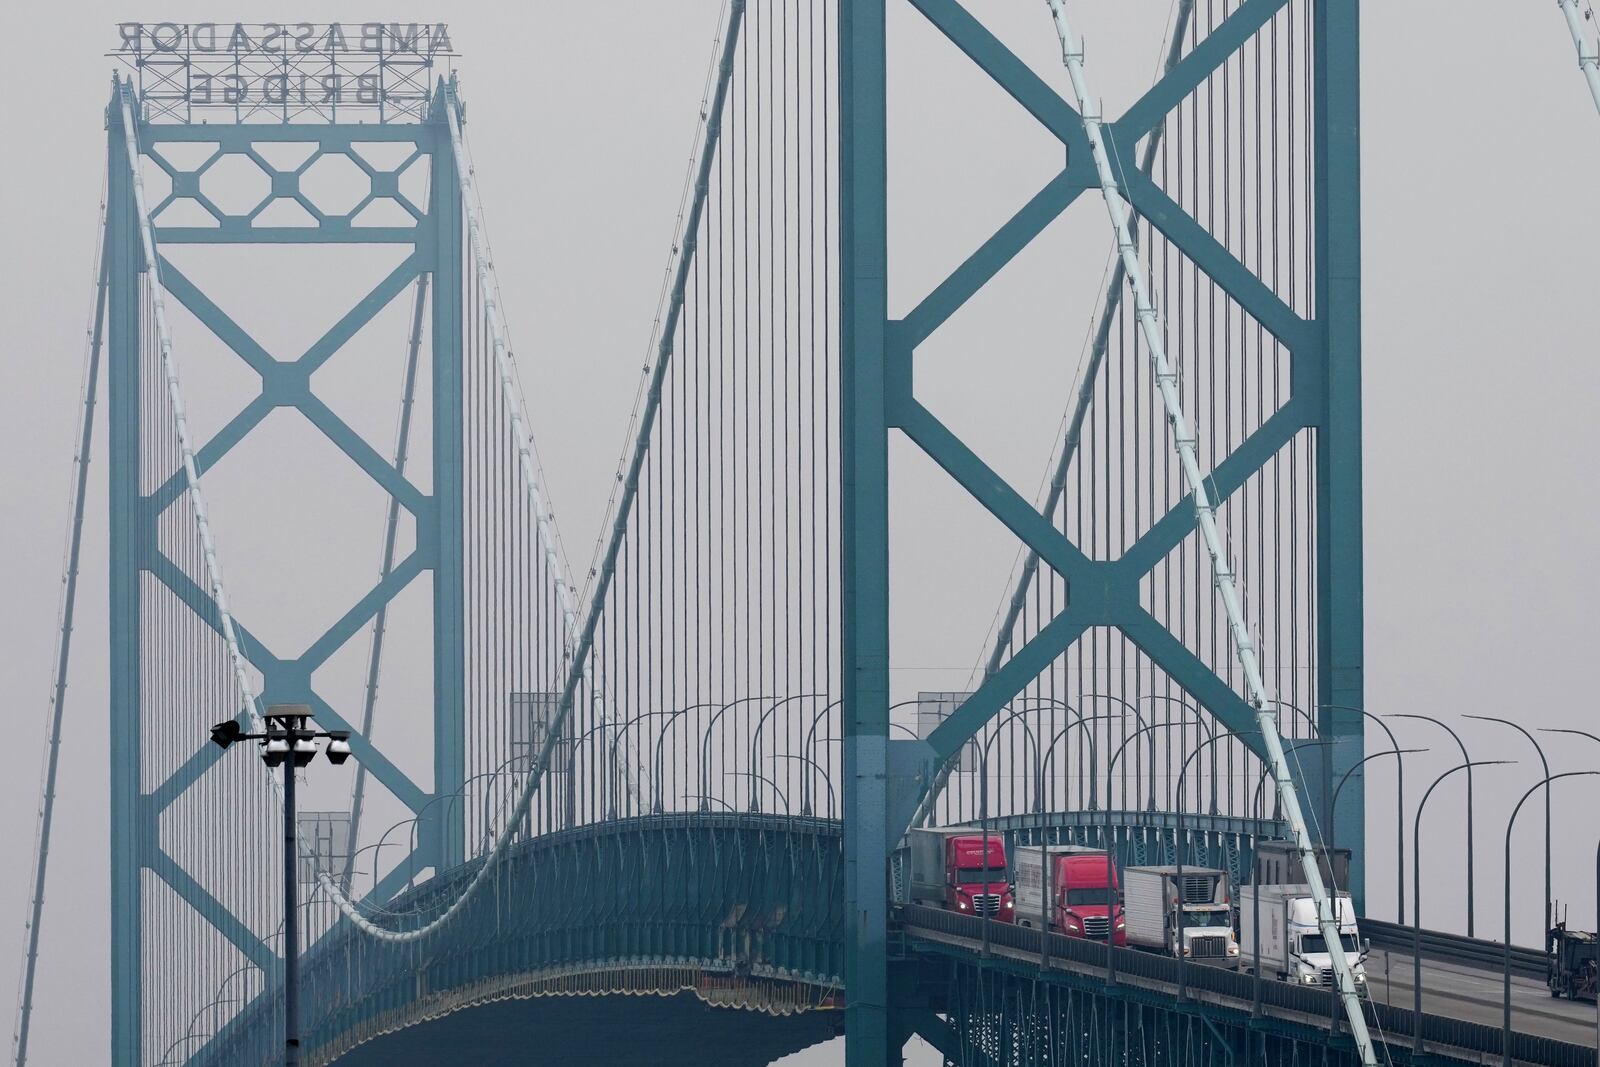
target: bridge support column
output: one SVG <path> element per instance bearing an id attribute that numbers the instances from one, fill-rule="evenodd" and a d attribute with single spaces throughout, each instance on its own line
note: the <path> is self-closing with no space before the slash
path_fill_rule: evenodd
<path id="1" fill-rule="evenodd" d="M 148 546 L 140 481 L 142 460 L 140 425 L 141 295 L 142 255 L 121 109 L 115 93 L 106 116 L 109 136 L 107 181 L 108 365 L 109 611 L 109 687 L 111 946 L 111 1067 L 132 1067 L 142 1061 L 142 869 L 145 845 L 140 748 L 141 691 L 140 636 L 142 551 Z"/>
<path id="2" fill-rule="evenodd" d="M 851 1067 L 880 1067 L 901 1062 L 890 1020 L 887 939 L 889 827 L 889 718 L 888 429 L 886 403 L 887 267 L 886 197 L 885 0 L 842 0 L 839 27 L 841 331 L 841 536 L 845 911 L 846 1063 Z"/>
<path id="3" fill-rule="evenodd" d="M 1323 363 L 1323 402 L 1317 442 L 1317 563 L 1319 732 L 1335 744 L 1319 751 L 1320 773 L 1311 784 L 1312 807 L 1330 843 L 1351 849 L 1349 888 L 1359 909 L 1364 909 L 1365 783 L 1354 780 L 1340 795 L 1339 811 L 1331 811 L 1332 794 L 1340 777 L 1363 758 L 1365 718 L 1357 709 L 1364 708 L 1364 596 L 1362 464 L 1359 71 L 1359 20 L 1357 0 L 1319 0 L 1314 9 L 1315 135 L 1316 319 Z"/>
<path id="4" fill-rule="evenodd" d="M 462 789 L 465 778 L 465 673 L 464 512 L 463 291 L 462 197 L 443 108 L 458 106 L 453 86 L 446 84 L 436 98 L 431 122 L 436 132 L 430 165 L 434 168 L 429 215 L 434 231 L 435 256 L 432 300 L 433 518 L 436 549 L 433 612 L 434 642 L 434 798 L 450 797 Z M 440 870 L 465 861 L 465 804 L 438 803 L 430 813 L 431 826 L 424 826 L 431 862 Z"/>

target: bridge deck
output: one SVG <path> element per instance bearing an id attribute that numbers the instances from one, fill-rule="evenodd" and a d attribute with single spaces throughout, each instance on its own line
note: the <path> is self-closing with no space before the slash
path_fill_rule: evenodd
<path id="1" fill-rule="evenodd" d="M 1499 1056 L 1502 982 L 1498 974 L 1466 966 L 1427 960 L 1424 964 L 1424 1031 L 1430 1053 L 1476 1064 Z M 1588 1067 L 1596 1062 L 1595 1006 L 1552 999 L 1541 984 L 1527 977 L 1513 976 L 1514 1052 L 1518 1064 Z M 1375 1032 L 1385 1033 L 1391 1048 L 1409 1047 L 1411 1029 L 1411 958 L 1402 952 L 1377 950 L 1368 968 L 1372 977 Z M 982 953 L 981 921 L 928 908 L 904 908 L 906 937 L 921 951 L 970 958 Z M 1263 984 L 1263 1014 L 1277 1021 L 1326 1029 L 1335 1006 L 1327 992 L 1270 980 Z M 1194 1002 L 1250 1013 L 1253 982 L 1248 976 L 1195 965 L 1189 969 L 1187 996 Z M 1118 950 L 1119 984 L 1163 996 L 1177 996 L 1174 961 L 1129 950 Z M 1055 935 L 1051 940 L 1050 972 L 1103 981 L 1105 947 Z M 1040 932 L 1007 924 L 990 924 L 989 957 L 1038 968 L 1041 961 Z"/>

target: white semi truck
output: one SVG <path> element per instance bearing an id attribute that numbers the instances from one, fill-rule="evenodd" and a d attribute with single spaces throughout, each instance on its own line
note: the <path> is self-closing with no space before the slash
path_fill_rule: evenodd
<path id="1" fill-rule="evenodd" d="M 1135 866 L 1122 869 L 1127 944 L 1208 965 L 1238 968 L 1241 949 L 1234 935 L 1228 873 L 1219 869 L 1183 866 Z"/>
<path id="2" fill-rule="evenodd" d="M 1239 922 L 1243 967 L 1254 968 L 1256 957 L 1256 909 L 1259 898 L 1260 966 L 1262 973 L 1299 984 L 1327 986 L 1334 984 L 1332 954 L 1319 927 L 1315 904 L 1308 885 L 1243 886 L 1240 893 Z M 1361 941 L 1354 908 L 1349 893 L 1341 890 L 1335 897 L 1341 944 L 1336 950 L 1342 951 L 1353 973 L 1358 991 L 1366 995 L 1365 948 Z"/>

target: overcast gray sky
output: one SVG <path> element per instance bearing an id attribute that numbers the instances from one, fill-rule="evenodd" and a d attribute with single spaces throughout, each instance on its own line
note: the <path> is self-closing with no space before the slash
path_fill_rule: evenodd
<path id="1" fill-rule="evenodd" d="M 1592 348 L 1600 226 L 1592 191 L 1600 171 L 1600 128 L 1554 5 L 1406 0 L 1367 7 L 1363 50 L 1368 707 L 1510 715 L 1530 724 L 1595 729 L 1590 682 L 1599 525 L 1591 471 L 1593 414 L 1600 378 Z M 551 491 L 569 549 L 583 558 L 600 522 L 651 320 L 718 4 L 713 0 L 653 4 L 451 3 L 448 10 L 396 0 L 346 17 L 451 21 L 482 191 Z M 142 13 L 180 22 L 224 17 L 215 4 L 176 0 L 150 13 L 95 0 L 40 9 L 12 54 L 14 102 L 0 118 L 6 149 L 0 196 L 7 224 L 0 278 L 4 387 L 0 389 L 0 484 L 10 502 L 0 536 L 7 610 L 0 617 L 0 690 L 8 693 L 12 773 L 0 775 L 0 832 L 13 847 L 9 874 L 0 879 L 0 953 L 19 958 L 48 684 L 91 257 L 104 153 L 102 122 L 117 20 Z M 903 310 L 1036 188 L 1059 149 L 902 5 L 896 4 L 891 113 L 895 233 L 913 252 L 895 255 L 890 310 Z M 918 387 L 1025 493 L 1039 482 L 1072 376 L 1108 244 L 1099 202 L 1084 198 L 1039 252 L 1024 257 L 923 356 Z M 107 992 L 104 464 L 96 455 L 35 1039 L 35 1063 L 83 1065 L 103 1058 Z M 963 512 L 953 535 L 972 564 L 940 586 L 902 580 L 939 562 L 928 547 L 898 543 L 896 660 L 930 668 L 904 684 L 960 683 L 984 630 L 921 620 L 990 617 L 1015 550 L 991 525 Z M 1114 115 L 1150 80 L 1170 0 L 1077 0 L 1096 88 Z M 1558 802 L 1556 892 L 1580 914 L 1592 914 L 1595 787 L 1578 782 Z M 271 546 L 252 541 L 246 517 L 286 483 L 214 489 L 228 567 L 243 600 L 270 596 L 275 566 L 252 566 Z M 1507 794 L 1533 780 L 1520 740 L 1475 726 L 1466 732 L 1477 756 L 1511 753 L 1524 764 L 1480 785 L 1480 880 L 1497 887 Z M 1427 899 L 1430 925 L 1461 926 L 1460 792 L 1429 812 Z M 969 0 L 971 9 L 1054 84 L 1065 87 L 1043 3 Z M 344 508 L 365 538 L 327 551 L 321 571 L 371 570 L 382 504 L 332 491 L 324 505 Z M 1389 772 L 1372 776 L 1370 907 L 1391 914 Z M 316 304 L 329 278 L 312 273 L 289 285 L 261 321 L 288 342 L 318 326 L 284 313 Z M 236 381 L 195 369 L 196 419 L 215 426 Z M 898 501 L 947 500 L 927 466 L 906 464 Z M 1600 745 L 1556 745 L 1560 769 L 1600 766 Z M 1436 747 L 1413 764 L 1418 782 L 1447 759 L 1434 738 L 1407 731 L 1406 740 Z M 1538 890 L 1536 852 L 1517 853 L 1519 901 Z M 394 410 L 388 393 L 360 417 L 385 434 Z M 225 17 L 254 22 L 283 14 L 240 0 Z M 983 341 L 983 389 L 958 355 Z M 1487 924 L 1498 911 L 1498 890 L 1482 889 L 1478 906 Z M 1525 905 L 1517 939 L 1532 944 L 1538 933 Z M 360 406 L 360 382 L 343 383 L 347 404 Z M 11 971 L 0 972 L 0 1004 L 15 987 Z"/>

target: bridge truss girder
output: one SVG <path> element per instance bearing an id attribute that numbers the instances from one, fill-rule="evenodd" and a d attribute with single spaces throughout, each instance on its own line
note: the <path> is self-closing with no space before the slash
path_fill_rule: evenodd
<path id="1" fill-rule="evenodd" d="M 915 350 L 1084 192 L 1099 186 L 1078 112 L 955 0 L 909 0 L 948 40 L 1063 144 L 1067 160 L 1062 170 L 902 319 L 890 319 L 887 300 L 886 0 L 843 0 L 840 17 L 842 449 L 841 529 L 845 808 L 847 1060 L 853 1067 L 899 1062 L 899 1041 L 909 1028 L 892 1020 L 884 873 L 889 855 L 937 768 L 1061 654 L 1093 626 L 1118 629 L 1227 728 L 1261 753 L 1255 714 L 1243 698 L 1140 604 L 1139 581 L 1196 528 L 1192 497 L 1181 500 L 1117 560 L 1093 561 L 915 398 Z M 1212 471 L 1217 498 L 1224 502 L 1301 430 L 1313 429 L 1318 439 L 1315 496 L 1319 734 L 1335 741 L 1310 776 L 1311 803 L 1339 842 L 1352 845 L 1351 891 L 1363 897 L 1364 791 L 1346 789 L 1338 812 L 1326 812 L 1332 782 L 1362 758 L 1363 668 L 1360 341 L 1358 19 L 1356 0 L 1304 0 L 1313 4 L 1314 317 L 1300 316 L 1148 177 L 1130 170 L 1125 191 L 1136 211 L 1283 345 L 1291 359 L 1291 398 Z M 889 739 L 889 439 L 898 430 L 1069 584 L 1068 605 L 1004 663 L 925 741 Z M 1289 0 L 1245 0 L 1106 131 L 1121 158 L 1137 158 L 1136 143 L 1280 11 Z"/>

